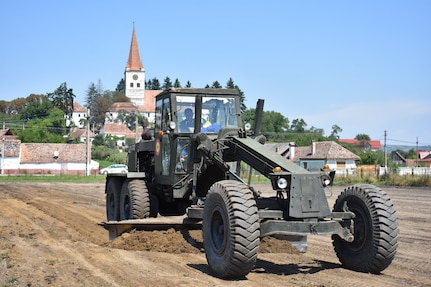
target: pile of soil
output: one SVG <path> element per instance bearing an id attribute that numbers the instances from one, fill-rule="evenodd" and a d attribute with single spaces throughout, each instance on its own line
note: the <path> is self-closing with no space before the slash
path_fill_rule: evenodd
<path id="1" fill-rule="evenodd" d="M 177 254 L 184 253 L 199 253 L 204 252 L 203 247 L 203 243 L 202 232 L 199 230 L 181 231 L 177 231 L 172 228 L 165 231 L 140 231 L 134 230 L 128 233 L 124 233 L 108 244 L 109 248 L 114 248 L 128 250 L 134 250 L 160 252 Z M 285 240 L 281 237 L 275 237 L 270 236 L 262 238 L 260 243 L 259 252 L 264 253 L 278 253 L 299 254 L 299 252 L 289 241 Z"/>

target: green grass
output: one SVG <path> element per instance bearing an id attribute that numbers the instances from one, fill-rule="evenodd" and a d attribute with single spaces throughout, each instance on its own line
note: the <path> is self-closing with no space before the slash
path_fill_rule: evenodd
<path id="1" fill-rule="evenodd" d="M 359 176 L 361 175 L 353 176 L 337 176 L 336 174 L 334 181 L 334 185 L 350 185 L 360 183 L 366 183 L 381 186 L 431 186 L 431 176 L 415 176 L 409 175 L 405 176 L 391 175 L 376 177 L 378 176 Z M 106 178 L 104 175 L 92 175 L 88 176 L 80 175 L 51 175 L 27 174 L 25 175 L 8 175 L 0 176 L 0 182 L 67 182 L 86 183 L 105 182 Z M 270 181 L 264 176 L 253 174 L 251 178 L 252 184 L 262 183 L 266 183 L 270 184 Z M 248 183 L 248 174 L 243 173 L 242 178 Z"/>

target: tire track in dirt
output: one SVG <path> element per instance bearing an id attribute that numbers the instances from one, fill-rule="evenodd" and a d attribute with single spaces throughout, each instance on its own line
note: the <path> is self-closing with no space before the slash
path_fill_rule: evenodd
<path id="1" fill-rule="evenodd" d="M 256 266 L 245 279 L 229 281 L 219 279 L 213 276 L 201 251 L 194 253 L 184 250 L 177 254 L 154 252 L 160 245 L 150 245 L 149 251 L 114 249 L 107 246 L 108 237 L 107 232 L 95 224 L 105 219 L 103 185 L 71 184 L 66 183 L 50 184 L 6 184 L 0 182 L 0 286 L 66 286 L 130 286 L 139 284 L 146 286 L 233 286 L 237 287 L 280 286 L 431 286 L 431 259 L 431 218 L 429 210 L 431 198 L 429 189 L 415 189 L 385 188 L 395 204 L 400 222 L 400 245 L 394 261 L 381 275 L 364 274 L 347 270 L 341 267 L 333 250 L 330 236 L 309 236 L 309 251 L 304 254 L 289 253 L 287 248 L 269 240 L 269 253 L 260 252 Z M 164 244 L 173 248 L 180 246 L 179 242 L 184 242 L 182 235 L 171 237 L 173 241 L 166 240 Z M 329 198 L 330 207 L 343 187 L 333 187 L 333 196 Z M 169 239 L 170 234 L 160 232 L 153 237 L 156 244 L 160 238 Z M 148 234 L 143 233 L 139 239 L 148 239 Z M 132 246 L 126 242 L 127 247 Z M 135 236 L 131 233 L 127 236 Z"/>

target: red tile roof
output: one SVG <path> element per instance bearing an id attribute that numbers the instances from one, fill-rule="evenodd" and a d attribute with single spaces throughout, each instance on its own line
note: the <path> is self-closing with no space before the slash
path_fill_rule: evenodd
<path id="1" fill-rule="evenodd" d="M 371 149 L 381 149 L 382 146 L 381 145 L 380 140 L 370 140 L 360 141 L 356 139 L 339 139 L 339 142 L 345 143 L 353 145 L 360 145 L 364 142 L 369 144 Z"/>
<path id="2" fill-rule="evenodd" d="M 58 162 L 65 162 L 86 163 L 86 144 L 63 144 L 41 143 L 21 143 L 21 163 L 51 163 L 55 161 Z M 58 158 L 54 160 L 54 152 L 58 152 Z"/>
<path id="3" fill-rule="evenodd" d="M 70 138 L 70 139 L 74 140 L 74 139 L 82 137 L 86 138 L 86 129 L 84 128 L 80 129 L 76 129 L 71 133 Z M 95 134 L 91 131 L 89 131 L 89 136 L 90 138 L 94 138 L 95 136 Z"/>
<path id="4" fill-rule="evenodd" d="M 85 108 L 77 102 L 75 100 L 73 103 L 73 111 L 76 112 L 85 112 L 83 113 L 87 112 L 87 109 Z"/>
<path id="5" fill-rule="evenodd" d="M 123 124 L 119 124 L 113 123 L 115 124 L 109 123 L 105 123 L 104 128 L 104 134 L 107 135 L 124 136 L 127 138 L 135 138 L 136 136 L 136 134 L 129 129 L 124 125 Z"/>
<path id="6" fill-rule="evenodd" d="M 5 157 L 19 157 L 21 141 L 16 139 L 6 139 L 4 143 L 5 153 Z"/>
<path id="7" fill-rule="evenodd" d="M 346 149 L 340 145 L 333 141 L 324 141 L 320 142 L 315 142 L 314 155 L 312 146 L 302 147 L 294 147 L 295 153 L 293 159 L 295 161 L 301 159 L 315 159 L 338 160 L 360 160 L 360 157 Z M 293 157 L 289 155 L 291 159 Z"/>
<path id="8" fill-rule="evenodd" d="M 155 108 L 156 96 L 162 92 L 162 90 L 145 90 L 144 100 L 144 104 L 142 108 L 143 112 L 149 113 L 153 113 L 155 112 Z"/>

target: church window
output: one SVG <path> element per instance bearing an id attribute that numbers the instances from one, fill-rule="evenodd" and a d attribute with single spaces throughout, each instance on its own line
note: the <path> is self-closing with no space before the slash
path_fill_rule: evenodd
<path id="1" fill-rule="evenodd" d="M 140 88 L 140 83 L 137 83 L 137 88 Z"/>
<path id="2" fill-rule="evenodd" d="M 130 87 L 133 88 L 133 83 L 130 83 Z"/>

